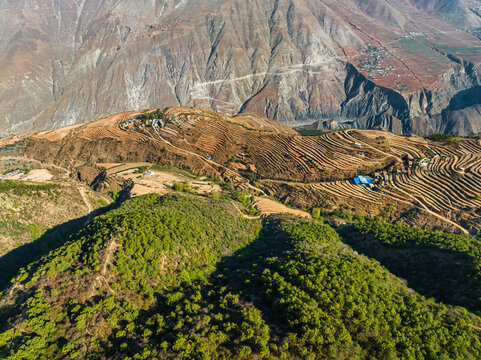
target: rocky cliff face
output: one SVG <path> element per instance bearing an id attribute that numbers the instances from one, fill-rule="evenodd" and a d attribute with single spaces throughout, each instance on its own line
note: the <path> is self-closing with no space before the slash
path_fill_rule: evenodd
<path id="1" fill-rule="evenodd" d="M 413 0 L 414 4 L 421 9 L 434 14 L 441 19 L 452 25 L 464 30 L 471 29 L 475 29 L 481 27 L 481 19 L 474 10 L 469 8 L 469 1 L 461 0 Z M 471 0 L 471 1 L 475 7 L 478 0 Z"/>
<path id="2" fill-rule="evenodd" d="M 125 0 L 67 0 L 48 2 L 38 0 L 0 1 L 0 134 L 61 126 L 98 118 L 115 112 L 165 106 L 188 105 L 211 109 L 230 115 L 240 112 L 253 112 L 285 123 L 324 121 L 367 128 L 380 123 L 397 132 L 463 131 L 469 134 L 480 128 L 481 120 L 476 111 L 456 109 L 451 115 L 452 127 L 443 123 L 451 100 L 457 93 L 480 85 L 478 64 L 481 63 L 481 41 L 463 30 L 477 26 L 476 14 L 463 26 L 453 21 L 450 26 L 442 20 L 442 6 L 430 6 L 427 1 L 343 0 L 275 0 L 257 1 L 235 0 L 146 0 L 133 2 Z M 456 2 L 458 9 L 467 10 L 466 4 Z M 465 126 L 455 125 L 460 115 Z"/>

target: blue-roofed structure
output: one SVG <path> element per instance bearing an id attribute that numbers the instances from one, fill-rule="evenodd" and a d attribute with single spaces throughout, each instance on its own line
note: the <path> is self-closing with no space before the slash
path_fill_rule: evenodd
<path id="1" fill-rule="evenodd" d="M 356 185 L 357 183 L 357 185 L 361 184 L 361 183 L 358 177 L 354 177 L 354 179 L 353 179 Z"/>

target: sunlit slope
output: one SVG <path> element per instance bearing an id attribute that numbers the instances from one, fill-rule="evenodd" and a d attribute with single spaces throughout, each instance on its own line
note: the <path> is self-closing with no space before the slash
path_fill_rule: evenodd
<path id="1" fill-rule="evenodd" d="M 147 195 L 130 200 L 95 220 L 76 234 L 63 246 L 19 272 L 0 299 L 0 353 L 3 358 L 120 358 L 139 359 L 162 358 L 344 358 L 478 358 L 481 353 L 478 318 L 466 311 L 441 305 L 417 295 L 378 263 L 358 254 L 342 243 L 334 229 L 320 222 L 290 217 L 272 217 L 262 223 L 244 218 L 229 201 L 178 195 Z"/>

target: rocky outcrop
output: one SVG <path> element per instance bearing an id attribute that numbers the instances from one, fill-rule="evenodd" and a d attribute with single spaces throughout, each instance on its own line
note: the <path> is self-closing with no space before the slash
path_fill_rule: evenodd
<path id="1" fill-rule="evenodd" d="M 390 89 L 377 86 L 367 80 L 352 67 L 350 75 L 346 79 L 346 101 L 342 103 L 340 111 L 330 118 L 317 121 L 308 127 L 309 129 L 324 130 L 336 130 L 350 128 L 367 129 L 377 127 L 381 127 L 399 134 L 413 134 L 426 135 L 434 133 L 452 133 L 464 136 L 472 136 L 481 134 L 481 89 L 479 76 L 480 72 L 478 67 L 468 65 L 454 70 L 443 77 L 441 86 L 435 90 L 423 90 L 406 96 Z"/>
<path id="2" fill-rule="evenodd" d="M 46 2 L 38 0 L 0 1 L 0 135 L 61 126 L 95 119 L 115 112 L 167 106 L 190 105 L 214 110 L 230 115 L 247 111 L 287 123 L 334 119 L 340 123 L 361 127 L 382 124 L 397 132 L 416 132 L 421 134 L 442 128 L 435 117 L 447 108 L 452 97 L 458 92 L 480 84 L 466 71 L 481 61 L 481 56 L 457 54 L 450 50 L 461 41 L 468 49 L 481 43 L 472 35 L 462 32 L 439 19 L 442 8 L 418 1 L 415 7 L 411 1 L 360 0 L 276 0 L 256 1 L 234 0 L 155 0 L 142 2 L 99 0 L 66 0 L 59 2 Z M 432 34 L 434 28 L 439 29 L 440 34 Z M 468 118 L 475 112 L 464 112 Z M 444 129 L 458 129 L 453 125 Z"/>

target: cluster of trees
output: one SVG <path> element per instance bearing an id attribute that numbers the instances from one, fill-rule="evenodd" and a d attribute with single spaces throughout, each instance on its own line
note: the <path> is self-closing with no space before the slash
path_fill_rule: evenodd
<path id="1" fill-rule="evenodd" d="M 141 166 L 135 170 L 134 173 L 139 174 L 141 174 L 145 172 L 149 169 L 149 166 Z"/>
<path id="2" fill-rule="evenodd" d="M 137 115 L 136 118 L 142 120 L 162 119 L 166 118 L 165 117 L 164 114 L 169 108 L 167 107 L 163 109 L 158 109 L 154 111 Z"/>
<path id="3" fill-rule="evenodd" d="M 445 142 L 452 143 L 456 141 L 456 139 L 460 137 L 459 135 L 452 134 L 448 134 L 438 133 L 437 134 L 433 134 L 426 137 L 428 139 L 439 142 Z M 475 136 L 469 137 L 471 136 L 467 136 L 463 137 L 466 138 L 479 139 L 480 137 L 479 136 Z"/>
<path id="4" fill-rule="evenodd" d="M 374 219 L 368 219 L 362 218 L 357 223 L 355 228 L 363 234 L 371 234 L 378 239 L 384 244 L 398 247 L 409 248 L 418 248 L 422 247 L 442 250 L 464 254 L 478 261 L 477 266 L 481 270 L 481 240 L 467 235 L 440 232 L 438 231 L 428 231 L 403 225 L 396 225 L 378 218 Z"/>
<path id="5" fill-rule="evenodd" d="M 334 358 L 431 358 L 435 357 L 460 358 L 479 356 L 480 347 L 479 338 L 463 314 L 453 315 L 451 310 L 409 293 L 405 287 L 377 263 L 356 255 L 341 244 L 336 233 L 328 226 L 318 223 L 286 224 L 281 231 L 278 227 L 268 227 L 263 237 L 228 261 L 221 263 L 215 276 L 201 285 L 189 286 L 185 284 L 166 297 L 154 315 L 155 321 L 150 318 L 148 333 L 157 334 L 149 338 L 152 348 L 137 354 L 134 358 L 142 358 L 142 354 L 166 354 L 186 358 L 212 358 L 231 357 L 240 358 L 252 356 L 282 358 Z M 253 315 L 254 323 L 239 322 L 238 317 L 245 308 L 260 310 L 261 319 Z M 247 337 L 238 330 L 250 327 L 251 337 Z M 287 238 L 280 242 L 281 235 Z"/>
<path id="6" fill-rule="evenodd" d="M 205 199 L 175 195 L 162 197 L 152 194 L 131 200 L 101 216 L 72 236 L 66 244 L 24 268 L 12 280 L 14 288 L 6 291 L 0 299 L 0 304 L 6 302 L 8 298 L 27 294 L 25 303 L 27 307 L 26 313 L 33 312 L 43 319 L 33 328 L 28 317 L 18 321 L 14 327 L 6 326 L 22 308 L 21 304 L 14 312 L 0 310 L 0 358 L 33 358 L 28 353 L 34 349 L 38 357 L 56 358 L 62 353 L 72 358 L 85 356 L 80 349 L 91 355 L 108 348 L 108 343 L 117 343 L 124 337 L 131 337 L 136 331 L 135 321 L 140 315 L 140 309 L 147 309 L 156 303 L 156 297 L 182 282 L 207 278 L 215 269 L 215 264 L 227 255 L 255 239 L 260 229 L 260 222 L 247 220 L 237 214 L 228 201 Z M 50 330 L 40 331 L 42 324 Z M 39 301 L 28 301 L 35 295 Z M 15 289 L 23 289 L 18 294 Z"/>
<path id="7" fill-rule="evenodd" d="M 188 193 L 193 191 L 192 190 L 189 183 L 187 182 L 182 183 L 180 182 L 174 181 L 172 187 L 173 190 L 176 191 L 180 192 L 184 192 Z"/>
<path id="8" fill-rule="evenodd" d="M 259 215 L 260 213 L 253 205 L 254 201 L 254 197 L 246 191 L 235 191 L 232 195 L 232 199 L 239 201 L 244 207 L 243 212 L 250 215 Z"/>
<path id="9" fill-rule="evenodd" d="M 128 355 L 130 359 L 138 359 L 154 357 L 196 359 L 229 358 L 322 358 L 379 359 L 476 358 L 481 355 L 481 343 L 472 323 L 472 318 L 462 311 L 448 308 L 411 293 L 403 284 L 374 261 L 356 254 L 341 242 L 336 232 L 330 227 L 320 222 L 302 222 L 283 219 L 265 225 L 260 237 L 254 242 L 231 257 L 220 262 L 215 273 L 208 279 L 185 282 L 160 297 L 158 303 L 150 310 L 148 319 L 137 325 L 143 336 L 142 341 L 148 345 Z"/>
<path id="10" fill-rule="evenodd" d="M 300 135 L 305 136 L 319 136 L 324 134 L 324 131 L 322 130 L 313 130 L 302 128 L 297 128 L 295 129 Z"/>
<path id="11" fill-rule="evenodd" d="M 453 142 L 456 138 L 458 136 L 451 134 L 445 134 L 439 133 L 437 134 L 433 134 L 426 137 L 428 139 L 433 141 L 442 142 Z"/>
<path id="12" fill-rule="evenodd" d="M 326 226 L 314 223 L 285 227 L 298 252 L 291 255 L 283 262 L 269 260 L 271 266 L 263 278 L 268 298 L 276 311 L 289 328 L 289 333 L 296 351 L 302 358 L 315 354 L 317 358 L 366 358 L 370 357 L 381 359 L 463 358 L 469 354 L 475 358 L 481 354 L 481 343 L 473 330 L 464 320 L 452 315 L 447 307 L 427 303 L 421 298 L 408 292 L 402 284 L 375 262 L 357 255 L 350 249 L 344 248 L 334 231 Z"/>
<path id="13" fill-rule="evenodd" d="M 358 254 L 342 242 L 334 229 L 320 221 L 281 216 L 261 222 L 242 218 L 227 200 L 215 200 L 177 194 L 168 196 L 148 195 L 133 199 L 99 217 L 72 237 L 65 245 L 24 269 L 12 280 L 16 285 L 1 296 L 0 303 L 19 304 L 0 311 L 0 357 L 9 359 L 46 357 L 149 359 L 153 358 L 220 359 L 274 358 L 425 359 L 431 358 L 474 359 L 481 357 L 481 341 L 477 331 L 479 318 L 463 309 L 450 308 L 412 293 L 405 285 L 377 262 Z"/>
<path id="14" fill-rule="evenodd" d="M 0 192 L 7 192 L 12 191 L 16 195 L 26 195 L 33 194 L 38 195 L 42 192 L 52 193 L 53 190 L 58 188 L 60 186 L 57 184 L 28 184 L 20 182 L 9 180 L 0 181 Z"/>

